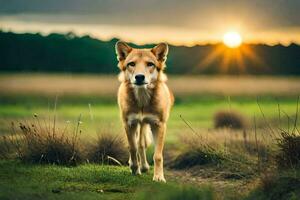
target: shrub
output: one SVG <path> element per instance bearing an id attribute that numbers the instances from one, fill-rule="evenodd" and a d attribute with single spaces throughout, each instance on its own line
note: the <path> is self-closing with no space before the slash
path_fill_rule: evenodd
<path id="1" fill-rule="evenodd" d="M 36 120 L 35 123 L 28 124 L 22 123 L 19 124 L 20 134 L 17 134 L 16 128 L 14 124 L 12 126 L 13 133 L 10 137 L 10 143 L 16 152 L 18 158 L 23 161 L 30 163 L 46 164 L 69 165 L 76 165 L 83 160 L 81 150 L 78 143 L 79 137 L 78 137 L 81 132 L 79 129 L 80 120 L 79 119 L 73 134 L 69 134 L 67 130 L 67 125 L 63 130 L 59 129 L 55 126 L 55 119 L 52 125 L 50 121 L 48 127 L 45 122 L 43 127 L 39 120 L 37 115 L 35 115 Z"/>
<path id="2" fill-rule="evenodd" d="M 245 129 L 247 125 L 246 126 L 246 121 L 244 117 L 239 113 L 235 111 L 218 111 L 214 116 L 214 127 L 217 128 L 224 128 L 241 129 Z"/>
<path id="3" fill-rule="evenodd" d="M 288 171 L 279 173 L 273 170 L 271 173 L 271 171 L 267 172 L 261 176 L 260 181 L 260 182 L 257 188 L 251 192 L 250 192 L 249 196 L 244 199 L 246 200 L 266 199 L 273 200 L 284 200 L 288 199 L 293 200 L 299 199 L 300 195 L 300 183 L 299 174 L 298 176 Z"/>
<path id="4" fill-rule="evenodd" d="M 279 151 L 275 158 L 277 163 L 280 168 L 289 167 L 299 167 L 300 165 L 300 135 L 293 133 L 285 132 L 281 132 L 281 137 L 277 140 L 278 142 Z"/>
<path id="5" fill-rule="evenodd" d="M 214 150 L 210 150 L 206 148 L 202 148 L 198 147 L 199 148 L 191 149 L 190 149 L 181 154 L 172 162 L 171 167 L 172 168 L 179 169 L 183 169 L 192 167 L 198 165 L 215 164 L 220 163 L 223 158 L 222 157 L 222 156 L 215 151 Z"/>
<path id="6" fill-rule="evenodd" d="M 182 153 L 179 154 L 174 160 L 170 162 L 170 166 L 171 168 L 180 169 L 190 168 L 199 165 L 216 164 L 220 163 L 223 159 L 223 154 L 212 146 L 204 142 L 203 143 L 203 138 L 198 136 L 192 136 L 190 137 L 181 139 L 184 149 L 180 150 Z"/>
<path id="7" fill-rule="evenodd" d="M 123 139 L 119 136 L 107 133 L 102 133 L 104 134 L 100 134 L 94 144 L 91 144 L 90 148 L 87 149 L 87 157 L 90 162 L 105 164 L 117 165 L 124 164 L 128 161 L 128 153 Z"/>
<path id="8" fill-rule="evenodd" d="M 269 177 L 269 179 L 267 180 L 262 181 L 262 187 L 264 194 L 270 198 L 268 199 L 274 199 L 278 200 L 282 199 L 283 200 L 288 199 L 292 199 L 292 196 L 298 193 L 296 198 L 293 199 L 298 199 L 300 196 L 299 197 L 300 180 L 294 177 L 284 177 L 276 176 L 274 175 L 273 177 Z"/>

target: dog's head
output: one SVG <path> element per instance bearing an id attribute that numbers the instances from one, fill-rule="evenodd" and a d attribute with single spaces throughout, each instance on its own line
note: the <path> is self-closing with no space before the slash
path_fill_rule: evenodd
<path id="1" fill-rule="evenodd" d="M 118 66 L 121 70 L 120 79 L 122 81 L 126 81 L 134 87 L 139 87 L 150 88 L 154 86 L 157 81 L 164 81 L 166 78 L 162 71 L 165 67 L 165 64 L 168 52 L 168 45 L 165 43 L 161 43 L 151 49 L 138 49 L 130 47 L 129 45 L 123 42 L 118 41 L 115 46 L 116 51 L 118 60 L 119 61 Z"/>

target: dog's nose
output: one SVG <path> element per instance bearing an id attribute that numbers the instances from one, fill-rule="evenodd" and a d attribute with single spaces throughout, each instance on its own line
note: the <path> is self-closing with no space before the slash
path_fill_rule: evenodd
<path id="1" fill-rule="evenodd" d="M 136 76 L 135 74 L 135 79 L 137 84 L 141 84 L 144 83 L 145 77 L 143 74 L 137 74 Z"/>

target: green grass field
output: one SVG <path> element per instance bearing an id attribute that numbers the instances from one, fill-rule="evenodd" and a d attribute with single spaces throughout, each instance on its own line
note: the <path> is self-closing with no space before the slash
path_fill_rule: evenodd
<path id="1" fill-rule="evenodd" d="M 148 191 L 159 188 L 160 192 L 166 192 L 170 189 L 180 193 L 182 186 L 175 182 L 170 182 L 167 187 L 165 184 L 152 182 L 150 174 L 139 176 L 131 176 L 127 168 L 123 167 L 103 166 L 88 164 L 73 168 L 53 166 L 43 166 L 25 165 L 21 163 L 12 161 L 0 161 L 0 199 L 23 199 L 27 200 L 42 199 L 124 199 L 156 199 L 147 195 L 154 195 Z M 197 189 L 193 189 L 194 194 L 189 195 L 193 197 L 201 196 L 201 199 L 213 199 L 213 191 L 211 187 L 206 184 Z"/>
<path id="2" fill-rule="evenodd" d="M 251 125 L 254 115 L 258 120 L 262 120 L 262 112 L 271 121 L 278 119 L 278 104 L 280 105 L 280 109 L 292 117 L 296 114 L 297 97 L 282 97 L 278 98 L 272 97 L 261 97 L 258 102 L 262 109 L 260 112 L 256 97 L 231 97 L 229 101 L 227 97 L 213 97 L 194 99 L 187 99 L 187 102 L 182 101 L 175 105 L 172 110 L 168 124 L 168 132 L 167 141 L 171 142 L 176 140 L 177 136 L 185 132 L 189 133 L 189 130 L 183 121 L 182 118 L 190 122 L 194 129 L 201 131 L 213 128 L 213 117 L 216 112 L 220 110 L 235 110 L 244 114 Z M 76 99 L 77 103 L 73 103 L 71 98 L 64 102 L 64 96 L 59 97 L 56 113 L 61 124 L 64 125 L 68 121 L 75 122 L 81 113 L 83 123 L 81 127 L 85 136 L 94 136 L 99 132 L 109 129 L 112 133 L 124 134 L 121 124 L 118 107 L 116 102 L 101 102 L 101 99 L 98 100 L 99 97 L 91 97 L 91 101 L 88 99 Z M 9 103 L 6 99 L 6 102 L 0 105 L 0 112 L 1 134 L 7 134 L 10 128 L 9 121 L 16 121 L 33 120 L 33 114 L 38 114 L 41 118 L 54 117 L 54 108 L 55 96 L 44 100 L 26 97 L 25 100 L 15 103 Z M 285 128 L 288 124 L 282 124 Z M 10 97 L 11 98 L 19 98 L 17 97 Z"/>
<path id="3" fill-rule="evenodd" d="M 126 199 L 132 199 L 133 192 L 135 191 L 139 185 L 144 185 L 151 184 L 150 180 L 150 176 L 136 177 L 132 177 L 127 169 L 123 167 L 100 166 L 92 165 L 84 165 L 74 168 L 50 166 L 41 166 L 23 165 L 22 163 L 14 162 L 9 162 L 1 161 L 0 166 L 1 170 L 0 174 L 1 178 L 0 185 L 0 198 L 3 199 L 71 199 L 115 199 L 119 198 Z"/>
<path id="4" fill-rule="evenodd" d="M 281 77 L 210 77 L 170 77 L 170 86 L 175 94 L 176 102 L 170 116 L 166 140 L 166 152 L 180 144 L 182 137 L 192 137 L 194 133 L 187 125 L 186 121 L 197 132 L 203 136 L 209 141 L 230 149 L 236 147 L 228 145 L 231 141 L 243 141 L 242 132 L 218 131 L 214 129 L 213 118 L 216 112 L 222 110 L 229 110 L 238 111 L 246 117 L 249 125 L 247 129 L 250 140 L 254 142 L 254 118 L 255 116 L 259 141 L 268 143 L 269 139 L 267 132 L 269 132 L 268 123 L 275 129 L 279 127 L 287 130 L 292 128 L 296 114 L 298 96 L 300 92 L 300 79 L 296 77 L 285 78 Z M 104 132 L 125 136 L 121 125 L 116 98 L 116 94 L 118 83 L 115 77 L 108 76 L 76 75 L 18 74 L 2 74 L 0 78 L 0 135 L 8 135 L 11 131 L 11 122 L 34 122 L 34 113 L 47 123 L 57 116 L 57 126 L 62 128 L 69 125 L 71 130 L 81 114 L 82 123 L 80 127 L 82 131 L 81 138 L 87 141 Z M 152 188 L 151 173 L 140 177 L 131 176 L 127 167 L 115 167 L 102 165 L 86 164 L 75 167 L 69 167 L 30 165 L 15 161 L 1 160 L 0 165 L 0 199 L 124 199 L 136 199 L 141 187 Z M 208 197 L 205 199 L 238 199 L 246 197 L 246 193 L 256 185 L 258 177 L 254 175 L 251 179 L 239 180 L 231 179 L 225 180 L 216 176 L 205 178 L 205 171 L 215 173 L 211 168 L 204 168 L 204 172 L 185 178 L 176 179 L 172 176 L 177 173 L 167 168 L 166 177 L 170 185 L 175 187 L 182 184 L 196 186 L 192 180 L 196 179 L 199 194 Z M 244 183 L 247 189 L 241 189 L 244 195 L 238 194 L 234 197 L 234 187 L 241 187 Z M 54 111 L 55 97 L 57 96 L 57 107 Z M 185 88 L 182 84 L 192 83 Z M 227 193 L 228 198 L 221 195 Z M 249 159 L 255 160 L 255 155 Z M 225 172 L 218 169 L 220 174 Z"/>

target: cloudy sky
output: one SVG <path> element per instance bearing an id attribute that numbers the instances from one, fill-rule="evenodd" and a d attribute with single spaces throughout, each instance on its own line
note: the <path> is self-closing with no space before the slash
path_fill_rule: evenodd
<path id="1" fill-rule="evenodd" d="M 146 1 L 138 0 L 0 0 L 0 29 L 7 31 L 10 30 L 17 32 L 40 32 L 46 34 L 53 32 L 67 32 L 72 31 L 80 35 L 87 34 L 106 40 L 115 37 L 139 43 L 143 43 L 165 41 L 175 44 L 181 44 L 190 45 L 196 43 L 202 44 L 221 41 L 225 32 L 233 30 L 239 32 L 242 36 L 245 42 L 274 44 L 279 43 L 288 44 L 292 42 L 300 43 L 300 0 L 241 0 L 237 1 L 231 0 L 217 0 L 213 1 L 197 0 L 150 0 Z"/>

